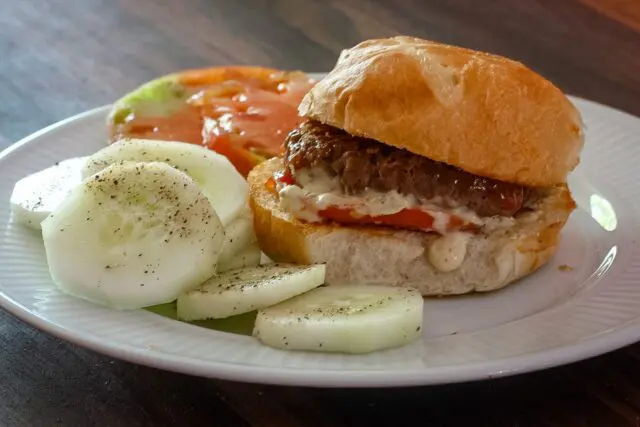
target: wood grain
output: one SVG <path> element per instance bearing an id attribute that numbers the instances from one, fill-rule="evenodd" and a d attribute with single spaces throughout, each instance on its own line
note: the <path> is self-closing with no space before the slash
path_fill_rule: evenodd
<path id="1" fill-rule="evenodd" d="M 408 34 L 503 54 L 519 59 L 557 83 L 566 91 L 640 115 L 640 3 L 636 0 L 561 0 L 472 2 L 467 0 L 402 1 L 224 0 L 54 0 L 48 1 L 26 0 L 2 3 L 0 17 L 0 146 L 5 146 L 49 124 L 85 110 L 108 103 L 147 80 L 175 70 L 217 64 L 254 64 L 322 72 L 332 67 L 340 50 L 368 38 Z M 386 390 L 303 389 L 206 380 L 129 364 L 102 356 L 51 337 L 0 310 L 0 426 L 24 426 L 348 426 L 407 425 L 444 426 L 640 426 L 640 345 L 633 346 L 592 360 L 532 374 L 488 382 Z"/>

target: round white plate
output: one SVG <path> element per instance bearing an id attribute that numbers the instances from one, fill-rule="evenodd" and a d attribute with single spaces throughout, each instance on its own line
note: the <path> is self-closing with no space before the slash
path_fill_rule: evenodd
<path id="1" fill-rule="evenodd" d="M 341 387 L 418 385 L 491 378 L 545 368 L 594 356 L 640 340 L 640 248 L 638 244 L 640 207 L 640 119 L 595 103 L 573 98 L 587 122 L 587 140 L 581 164 L 569 181 L 579 206 L 564 231 L 560 251 L 547 266 L 521 282 L 496 293 L 425 301 L 424 339 L 406 347 L 367 355 L 341 355 L 278 351 L 261 345 L 249 336 L 221 332 L 175 321 L 146 311 L 117 312 L 61 294 L 50 280 L 41 240 L 37 234 L 11 223 L 9 199 L 14 183 L 22 177 L 66 158 L 91 154 L 106 144 L 104 123 L 108 107 L 96 109 L 53 125 L 15 144 L 0 155 L 0 286 L 0 304 L 19 318 L 64 339 L 108 355 L 141 364 L 202 376 L 260 383 Z"/>

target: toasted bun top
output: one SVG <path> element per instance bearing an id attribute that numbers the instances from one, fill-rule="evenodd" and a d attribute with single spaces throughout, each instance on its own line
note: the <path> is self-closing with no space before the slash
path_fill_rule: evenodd
<path id="1" fill-rule="evenodd" d="M 367 137 L 442 162 L 450 164 L 477 175 L 530 186 L 550 186 L 566 182 L 567 174 L 577 166 L 584 139 L 580 114 L 560 89 L 522 64 L 499 56 L 410 37 L 401 36 L 387 39 L 368 40 L 342 52 L 333 70 L 313 87 L 300 104 L 299 114 L 342 129 L 353 135 Z"/>

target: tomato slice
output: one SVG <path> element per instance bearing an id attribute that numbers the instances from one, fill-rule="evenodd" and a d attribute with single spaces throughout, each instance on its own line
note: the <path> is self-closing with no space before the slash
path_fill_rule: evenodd
<path id="1" fill-rule="evenodd" d="M 231 143 L 231 135 L 224 135 L 210 142 L 208 148 L 226 157 L 232 163 L 239 173 L 246 177 L 251 170 L 258 164 L 265 159 L 239 147 Z"/>
<path id="2" fill-rule="evenodd" d="M 405 229 L 419 230 L 427 232 L 440 231 L 435 229 L 434 225 L 435 219 L 429 212 L 416 208 L 403 209 L 400 211 L 392 214 L 371 216 L 358 214 L 353 207 L 337 207 L 335 206 L 320 210 L 317 213 L 320 218 L 342 224 L 355 224 L 364 225 L 369 224 L 387 226 Z M 275 193 L 277 184 L 286 185 L 295 185 L 295 180 L 288 170 L 280 170 L 272 175 L 265 184 L 268 190 Z M 469 231 L 474 231 L 477 227 L 476 225 L 467 221 L 456 215 L 449 214 L 446 226 L 446 231 L 462 230 Z"/>
<path id="3" fill-rule="evenodd" d="M 283 170 L 279 171 L 274 174 L 274 179 L 278 182 L 287 185 L 293 185 L 295 184 L 295 180 L 288 169 L 287 170 Z"/>
<path id="4" fill-rule="evenodd" d="M 309 79 L 290 81 L 286 84 L 282 82 L 272 88 L 267 86 L 274 81 L 255 82 L 249 79 L 239 79 L 234 81 L 225 81 L 224 84 L 209 86 L 196 94 L 187 102 L 200 109 L 206 123 L 203 129 L 203 143 L 214 150 L 218 139 L 223 138 L 227 135 L 234 136 L 229 141 L 236 148 L 255 153 L 264 158 L 281 155 L 284 147 L 284 141 L 288 133 L 304 121 L 297 113 L 298 104 L 311 86 Z"/>
<path id="5" fill-rule="evenodd" d="M 126 130 L 119 131 L 114 138 L 114 141 L 123 137 L 177 141 L 194 144 L 201 144 L 202 140 L 202 118 L 197 114 L 185 109 L 167 117 L 137 117 L 126 124 Z"/>
<path id="6" fill-rule="evenodd" d="M 362 216 L 355 214 L 354 210 L 350 208 L 342 208 L 332 207 L 318 212 L 319 217 L 344 224 L 371 224 L 386 225 L 405 228 L 428 230 L 433 230 L 434 217 L 425 212 L 415 209 L 404 209 L 396 213 L 387 215 L 373 216 L 366 215 Z"/>
<path id="7" fill-rule="evenodd" d="M 434 228 L 434 217 L 426 211 L 414 208 L 404 209 L 396 213 L 376 216 L 362 215 L 357 214 L 352 208 L 345 208 L 331 207 L 317 212 L 321 218 L 339 223 L 346 224 L 371 224 L 388 226 L 406 229 L 411 229 L 425 231 L 429 232 L 434 231 L 441 231 Z M 455 215 L 449 215 L 448 221 L 446 225 L 446 231 L 461 230 L 470 230 L 476 227 L 472 224 Z"/>
<path id="8" fill-rule="evenodd" d="M 316 82 L 303 72 L 283 71 L 270 68 L 244 66 L 218 67 L 182 71 L 169 76 L 181 90 L 175 97 L 168 100 L 150 100 L 136 111 L 129 111 L 123 123 L 111 124 L 110 134 L 112 141 L 125 137 L 132 137 L 181 141 L 205 146 L 227 157 L 245 177 L 259 162 L 283 153 L 284 141 L 288 133 L 300 124 L 304 119 L 299 117 L 297 111 L 298 104 Z M 172 106 L 166 112 L 162 109 L 167 106 Z"/>
<path id="9" fill-rule="evenodd" d="M 295 180 L 288 169 L 282 170 L 276 172 L 268 178 L 265 184 L 267 190 L 273 193 L 277 193 L 277 184 L 290 185 L 295 185 Z"/>

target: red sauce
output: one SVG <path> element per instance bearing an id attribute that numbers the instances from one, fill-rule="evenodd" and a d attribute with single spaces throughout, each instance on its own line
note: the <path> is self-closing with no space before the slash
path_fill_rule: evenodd
<path id="1" fill-rule="evenodd" d="M 297 106 L 315 82 L 302 73 L 278 71 L 260 68 L 240 67 L 236 68 L 191 71 L 178 76 L 178 81 L 186 87 L 190 96 L 178 111 L 166 116 L 138 117 L 132 114 L 126 120 L 116 131 L 114 140 L 123 136 L 153 139 L 174 140 L 203 145 L 227 157 L 245 177 L 255 165 L 268 158 L 282 154 L 284 140 L 287 134 L 304 120 L 298 116 Z"/>
<path id="2" fill-rule="evenodd" d="M 274 173 L 273 178 L 278 182 L 287 185 L 293 185 L 296 183 L 294 178 L 288 169 L 286 170 L 281 170 Z"/>

